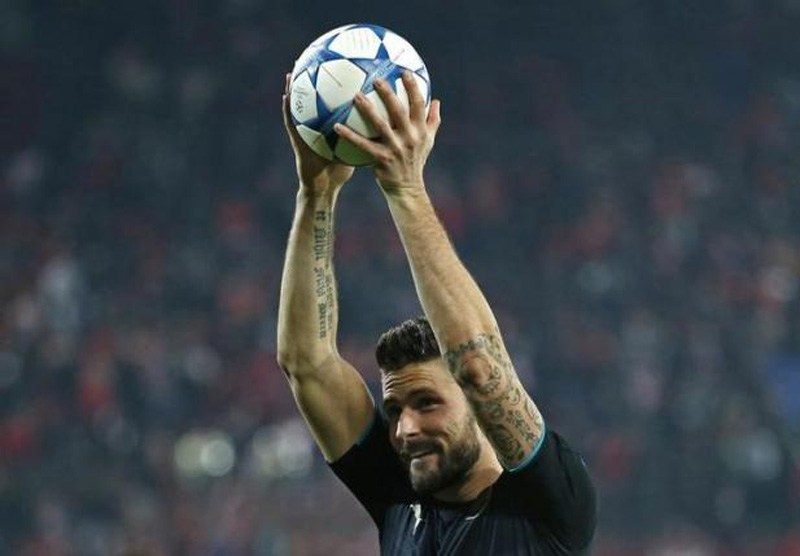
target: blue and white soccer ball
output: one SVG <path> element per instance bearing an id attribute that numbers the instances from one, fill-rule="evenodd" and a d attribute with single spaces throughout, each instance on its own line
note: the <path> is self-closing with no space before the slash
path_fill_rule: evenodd
<path id="1" fill-rule="evenodd" d="M 359 90 L 375 105 L 381 115 L 388 120 L 388 112 L 373 86 L 374 78 L 382 78 L 392 87 L 402 103 L 408 108 L 408 97 L 401 79 L 402 72 L 410 69 L 429 108 L 431 98 L 430 79 L 424 62 L 410 43 L 395 33 L 380 26 L 367 24 L 351 24 L 334 29 L 317 38 L 300 56 L 295 63 L 290 82 L 290 107 L 293 123 L 302 139 L 318 154 L 329 160 L 335 159 L 350 165 L 358 166 L 371 164 L 373 160 L 371 156 L 348 141 L 340 138 L 333 130 L 334 123 L 343 123 L 366 137 L 375 138 L 379 134 L 352 105 L 355 95 Z"/>

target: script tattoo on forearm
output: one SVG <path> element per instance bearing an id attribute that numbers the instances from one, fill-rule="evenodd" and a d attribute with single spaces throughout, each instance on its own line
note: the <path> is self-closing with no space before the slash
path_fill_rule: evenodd
<path id="1" fill-rule="evenodd" d="M 543 422 L 540 414 L 520 382 L 498 334 L 482 334 L 471 340 L 446 351 L 444 357 L 451 372 L 462 387 L 474 410 L 479 423 L 495 448 L 499 459 L 505 466 L 514 466 L 522 461 L 543 432 Z M 482 376 L 479 382 L 469 380 L 470 375 L 476 371 Z"/>
<path id="2" fill-rule="evenodd" d="M 335 309 L 335 302 L 334 281 L 332 259 L 332 244 L 333 240 L 331 211 L 319 210 L 314 213 L 313 240 L 314 266 L 314 286 L 317 308 L 317 319 L 320 339 L 324 339 L 331 333 L 334 326 Z"/>

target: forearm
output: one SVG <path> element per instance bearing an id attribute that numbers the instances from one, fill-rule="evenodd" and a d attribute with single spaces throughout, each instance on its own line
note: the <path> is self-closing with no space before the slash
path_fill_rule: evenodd
<path id="1" fill-rule="evenodd" d="M 358 371 L 339 356 L 336 344 L 338 312 L 333 264 L 333 215 L 336 192 L 329 192 L 319 195 L 302 188 L 298 194 L 296 210 L 288 244 L 282 282 L 278 322 L 278 360 L 288 379 L 295 400 L 325 458 L 332 462 L 348 450 L 366 427 L 375 411 L 373 401 Z"/>
<path id="2" fill-rule="evenodd" d="M 282 280 L 278 321 L 278 344 L 279 360 L 288 373 L 311 372 L 337 355 L 336 340 L 338 313 L 335 278 L 333 264 L 333 214 L 337 192 L 313 193 L 302 188 L 297 196 L 296 208 L 288 245 Z"/>
<path id="3" fill-rule="evenodd" d="M 412 194 L 387 195 L 391 213 L 407 254 L 419 299 L 434 331 L 445 361 L 472 406 L 478 422 L 494 447 L 500 461 L 507 469 L 519 465 L 534 448 L 544 431 L 543 421 L 535 405 L 521 383 L 505 348 L 493 313 L 480 289 L 458 257 L 447 236 L 424 189 L 420 188 Z"/>
<path id="4" fill-rule="evenodd" d="M 492 333 L 498 327 L 490 307 L 478 286 L 456 254 L 426 192 L 422 189 L 418 192 L 398 196 L 387 195 L 388 204 L 408 259 L 418 296 L 426 315 L 431 323 L 443 353 L 480 335 Z"/>

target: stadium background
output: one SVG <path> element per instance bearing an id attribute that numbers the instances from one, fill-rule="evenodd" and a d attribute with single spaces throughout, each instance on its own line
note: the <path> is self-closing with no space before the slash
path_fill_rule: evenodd
<path id="1" fill-rule="evenodd" d="M 374 555 L 377 541 L 366 515 L 326 468 L 301 424 L 275 359 L 276 311 L 280 272 L 296 187 L 292 157 L 279 120 L 283 75 L 306 44 L 331 27 L 354 21 L 379 22 L 411 40 L 428 64 L 435 96 L 443 100 L 443 123 L 427 173 L 429 189 L 463 259 L 487 292 L 519 371 L 549 421 L 585 453 L 599 489 L 600 515 L 596 555 L 800 555 L 800 290 L 800 4 L 795 0 L 531 2 L 302 2 L 150 0 L 9 0 L 0 7 L 2 142 L 0 193 L 0 554 L 43 555 L 165 554 Z M 341 195 L 337 232 L 341 349 L 376 386 L 373 344 L 383 328 L 420 312 L 405 261 L 380 195 L 364 170 Z"/>

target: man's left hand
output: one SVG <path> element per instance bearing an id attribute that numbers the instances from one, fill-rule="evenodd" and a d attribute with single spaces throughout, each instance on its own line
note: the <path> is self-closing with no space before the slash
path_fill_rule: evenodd
<path id="1" fill-rule="evenodd" d="M 380 134 L 375 140 L 367 138 L 339 123 L 333 128 L 339 135 L 373 156 L 377 181 L 386 195 L 399 195 L 416 192 L 423 189 L 423 169 L 434 143 L 435 137 L 441 121 L 439 100 L 433 100 L 427 113 L 424 99 L 411 72 L 405 71 L 402 76 L 403 84 L 408 94 L 409 108 L 405 108 L 390 86 L 382 79 L 375 79 L 374 87 L 387 109 L 389 120 L 384 119 L 362 93 L 357 94 L 354 104 L 362 115 Z"/>

